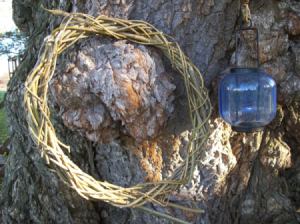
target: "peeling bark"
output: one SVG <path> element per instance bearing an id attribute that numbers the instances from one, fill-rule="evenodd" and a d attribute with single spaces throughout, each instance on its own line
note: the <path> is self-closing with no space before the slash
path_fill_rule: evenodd
<path id="1" fill-rule="evenodd" d="M 57 73 L 53 79 L 50 86 L 54 99 L 54 104 L 56 103 L 65 125 L 69 128 L 80 132 L 90 140 L 94 142 L 110 142 L 115 139 L 120 138 L 121 134 L 130 136 L 139 142 L 157 137 L 160 132 L 164 127 L 168 118 L 173 111 L 174 107 L 172 103 L 174 96 L 173 92 L 175 87 L 170 81 L 172 77 L 166 73 L 158 54 L 152 49 L 148 49 L 142 46 L 136 47 L 123 41 L 118 41 L 111 45 L 109 40 L 106 44 L 101 43 L 100 38 L 94 38 L 83 43 L 78 46 L 80 50 L 61 58 L 62 65 L 57 67 Z"/>

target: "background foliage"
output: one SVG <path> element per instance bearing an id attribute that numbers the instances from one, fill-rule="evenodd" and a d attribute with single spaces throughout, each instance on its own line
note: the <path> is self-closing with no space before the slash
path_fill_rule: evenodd
<path id="1" fill-rule="evenodd" d="M 7 54 L 8 55 L 13 55 L 17 54 L 22 51 L 23 51 L 26 39 L 26 37 L 23 33 L 18 30 L 13 30 L 15 31 L 4 32 L 6 33 L 0 33 L 0 56 L 3 55 Z"/>

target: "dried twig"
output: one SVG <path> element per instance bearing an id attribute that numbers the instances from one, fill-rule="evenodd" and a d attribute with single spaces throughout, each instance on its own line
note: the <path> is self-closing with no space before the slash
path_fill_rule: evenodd
<path id="1" fill-rule="evenodd" d="M 183 184 L 187 183 L 192 176 L 195 164 L 195 158 L 199 157 L 201 149 L 207 138 L 208 134 L 207 124 L 211 111 L 211 106 L 208 95 L 200 72 L 184 54 L 176 42 L 169 41 L 168 37 L 151 25 L 143 21 L 132 21 L 102 16 L 94 17 L 80 13 L 69 13 L 57 10 L 47 10 L 53 15 L 66 16 L 61 25 L 53 31 L 45 40 L 40 53 L 39 58 L 35 66 L 28 76 L 25 85 L 24 102 L 27 114 L 28 129 L 32 139 L 38 147 L 46 162 L 54 168 L 65 183 L 78 192 L 79 195 L 88 200 L 101 200 L 118 207 L 139 207 L 149 212 L 151 211 L 142 205 L 149 202 L 165 206 L 179 207 L 175 205 L 167 202 L 167 192 L 175 191 Z M 194 128 L 193 128 L 188 149 L 188 155 L 182 165 L 176 170 L 171 178 L 163 181 L 152 183 L 142 183 L 132 187 L 126 188 L 97 180 L 80 169 L 64 152 L 70 148 L 58 140 L 53 126 L 50 120 L 50 112 L 47 103 L 48 84 L 54 74 L 57 58 L 62 52 L 79 40 L 88 37 L 92 35 L 106 35 L 118 39 L 126 39 L 133 42 L 146 45 L 154 46 L 160 49 L 171 62 L 173 67 L 181 73 L 185 83 L 188 98 L 191 120 Z M 184 208 L 191 212 L 201 212 L 201 210 Z M 166 218 L 171 217 L 161 214 Z M 152 214 L 158 214 L 154 210 Z"/>

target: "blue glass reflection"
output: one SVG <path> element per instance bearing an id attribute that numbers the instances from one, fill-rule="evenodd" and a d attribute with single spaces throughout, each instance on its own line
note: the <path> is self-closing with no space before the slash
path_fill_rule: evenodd
<path id="1" fill-rule="evenodd" d="M 227 122 L 233 126 L 235 130 L 240 131 L 249 132 L 254 131 L 263 127 L 270 123 L 276 117 L 277 97 L 276 83 L 272 77 L 258 69 L 240 68 L 235 68 L 221 80 L 219 87 L 219 111 L 222 118 Z"/>

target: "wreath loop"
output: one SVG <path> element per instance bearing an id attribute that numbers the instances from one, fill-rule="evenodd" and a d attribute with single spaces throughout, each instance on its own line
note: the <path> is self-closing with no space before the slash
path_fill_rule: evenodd
<path id="1" fill-rule="evenodd" d="M 61 25 L 57 28 L 45 39 L 36 64 L 28 76 L 25 85 L 24 102 L 27 113 L 27 119 L 30 136 L 39 149 L 42 156 L 48 164 L 52 166 L 63 181 L 85 199 L 104 201 L 118 207 L 137 207 L 149 210 L 142 205 L 149 202 L 165 206 L 171 206 L 192 211 L 200 211 L 169 203 L 165 197 L 170 193 L 189 181 L 193 173 L 196 158 L 200 155 L 201 148 L 207 139 L 208 135 L 208 122 L 211 112 L 211 106 L 208 94 L 202 77 L 198 69 L 184 54 L 177 43 L 170 41 L 168 37 L 151 25 L 143 21 L 129 20 L 99 16 L 95 18 L 89 15 L 80 13 L 68 13 L 57 10 L 47 10 L 55 15 L 65 16 Z M 118 39 L 125 39 L 140 44 L 153 46 L 161 50 L 167 58 L 171 61 L 173 68 L 180 72 L 184 80 L 189 104 L 189 111 L 193 127 L 188 147 L 188 154 L 185 160 L 169 179 L 153 183 L 142 183 L 132 187 L 126 188 L 111 184 L 107 182 L 97 180 L 80 169 L 64 152 L 70 151 L 70 147 L 66 145 L 58 139 L 50 119 L 50 111 L 47 104 L 48 84 L 54 73 L 58 56 L 69 47 L 81 39 L 87 38 L 92 35 L 106 35 Z"/>

